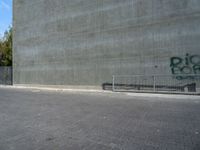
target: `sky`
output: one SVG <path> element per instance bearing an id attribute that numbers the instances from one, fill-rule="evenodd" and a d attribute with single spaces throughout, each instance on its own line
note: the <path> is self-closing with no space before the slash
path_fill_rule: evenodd
<path id="1" fill-rule="evenodd" d="M 8 28 L 8 27 L 12 25 L 12 0 L 0 0 L 0 36 L 1 38 L 4 34 L 4 33 Z"/>

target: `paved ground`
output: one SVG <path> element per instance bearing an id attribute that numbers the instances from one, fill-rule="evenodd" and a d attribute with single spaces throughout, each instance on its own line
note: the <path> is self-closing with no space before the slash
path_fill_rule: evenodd
<path id="1" fill-rule="evenodd" d="M 171 98 L 137 97 L 123 94 L 95 93 L 58 92 L 48 91 L 30 90 L 10 89 L 0 88 L 0 150 L 89 150 L 157 150 L 200 150 L 200 98 L 193 99 L 191 98 L 182 99 Z"/>

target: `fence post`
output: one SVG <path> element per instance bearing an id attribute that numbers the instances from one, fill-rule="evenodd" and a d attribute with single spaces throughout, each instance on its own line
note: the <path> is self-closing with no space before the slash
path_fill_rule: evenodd
<path id="1" fill-rule="evenodd" d="M 114 87 L 115 81 L 115 76 L 113 74 L 112 85 L 112 91 L 114 92 L 115 91 Z"/>
<path id="2" fill-rule="evenodd" d="M 153 89 L 155 93 L 156 91 L 156 76 L 154 74 L 153 79 Z"/>

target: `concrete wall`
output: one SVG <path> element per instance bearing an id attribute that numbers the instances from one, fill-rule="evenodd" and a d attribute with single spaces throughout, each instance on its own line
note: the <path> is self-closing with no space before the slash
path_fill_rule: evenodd
<path id="1" fill-rule="evenodd" d="M 108 82 L 112 82 L 112 75 L 131 75 L 140 74 L 144 75 L 159 74 L 168 74 L 168 75 L 187 72 L 194 73 L 193 66 L 195 65 L 199 66 L 200 62 L 200 0 L 14 0 L 14 50 L 13 54 L 14 58 L 14 84 L 30 84 L 53 85 L 76 85 L 99 86 L 103 83 Z M 188 58 L 194 56 L 192 59 L 195 64 L 183 62 L 188 52 Z M 174 64 L 170 66 L 171 60 L 175 57 L 182 59 L 180 63 L 176 64 L 178 60 L 174 59 Z M 175 68 L 175 72 L 171 71 L 172 67 L 176 67 L 183 68 L 186 64 L 187 68 L 183 70 Z M 200 73 L 200 68 L 195 70 L 195 73 Z"/>

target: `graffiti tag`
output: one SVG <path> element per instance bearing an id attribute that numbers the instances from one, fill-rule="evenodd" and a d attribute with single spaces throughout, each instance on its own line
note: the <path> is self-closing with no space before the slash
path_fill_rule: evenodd
<path id="1" fill-rule="evenodd" d="M 179 75 L 179 76 L 176 77 L 176 78 L 180 80 L 185 79 L 192 79 L 196 77 L 192 76 L 189 75 L 193 74 L 200 74 L 200 55 L 191 55 L 187 53 L 184 58 L 178 57 L 172 57 L 170 60 L 171 64 L 170 62 L 171 71 L 173 75 Z M 181 75 L 183 75 L 185 76 L 180 76 Z"/>

